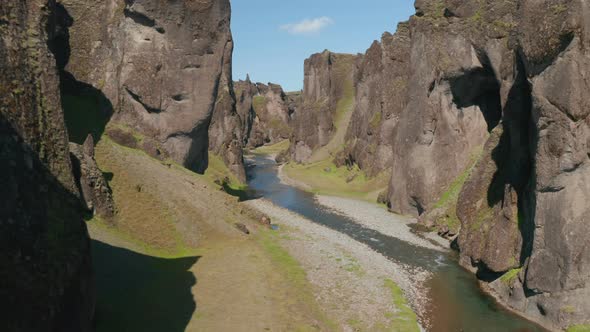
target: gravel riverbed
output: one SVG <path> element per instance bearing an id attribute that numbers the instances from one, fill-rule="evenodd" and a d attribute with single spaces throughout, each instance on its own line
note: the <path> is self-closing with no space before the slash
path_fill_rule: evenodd
<path id="1" fill-rule="evenodd" d="M 322 307 L 326 309 L 330 317 L 334 317 L 346 331 L 373 329 L 379 326 L 386 326 L 400 309 L 393 304 L 391 292 L 385 285 L 385 280 L 389 279 L 395 282 L 402 290 L 409 304 L 415 312 L 421 312 L 427 303 L 426 292 L 423 285 L 430 276 L 430 273 L 422 269 L 393 262 L 370 248 L 346 235 L 318 224 L 288 210 L 279 207 L 264 199 L 258 199 L 244 203 L 268 215 L 274 223 L 281 227 L 281 243 L 306 271 L 309 282 L 313 285 L 317 300 Z"/>
<path id="2" fill-rule="evenodd" d="M 394 237 L 412 244 L 434 250 L 443 251 L 447 250 L 448 246 L 448 242 L 432 233 L 424 233 L 422 238 L 410 230 L 409 225 L 415 223 L 415 219 L 394 214 L 374 204 L 367 202 L 351 199 L 337 197 L 317 195 L 316 200 L 319 204 L 329 209 L 334 213 L 337 213 L 350 218 L 357 223 L 388 236 Z"/>

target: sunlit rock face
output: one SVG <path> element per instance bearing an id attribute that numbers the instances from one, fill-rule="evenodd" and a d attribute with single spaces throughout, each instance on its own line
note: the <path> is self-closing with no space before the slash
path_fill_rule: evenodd
<path id="1" fill-rule="evenodd" d="M 369 176 L 375 176 L 391 168 L 393 157 L 393 133 L 401 114 L 407 103 L 407 84 L 409 72 L 410 31 L 408 23 L 400 23 L 395 34 L 384 33 L 380 42 L 375 41 L 363 56 L 359 58 L 358 67 L 354 80 L 355 94 L 354 112 L 347 131 L 345 148 L 338 155 L 335 160 L 338 166 L 357 164 Z"/>
<path id="2" fill-rule="evenodd" d="M 302 104 L 292 116 L 292 122 L 293 134 L 291 138 L 290 156 L 293 160 L 300 163 L 309 161 L 314 150 L 327 145 L 333 137 L 336 130 L 335 123 L 339 114 L 343 113 L 347 103 L 353 102 L 354 94 L 353 80 L 356 70 L 356 64 L 358 57 L 355 55 L 334 53 L 327 51 L 315 54 L 305 60 L 304 69 L 304 89 L 301 98 Z"/>
<path id="3" fill-rule="evenodd" d="M 586 203 L 589 195 L 588 126 L 589 98 L 583 94 L 588 90 L 588 28 L 589 7 L 581 1 L 450 1 L 416 1 L 416 15 L 409 20 L 409 45 L 406 87 L 389 89 L 395 93 L 405 89 L 398 100 L 403 106 L 392 132 L 392 176 L 389 188 L 389 206 L 395 212 L 414 215 L 430 225 L 455 219 L 461 232 L 457 240 L 462 264 L 477 271 L 510 306 L 551 327 L 564 328 L 576 324 L 588 324 L 590 264 L 588 231 L 590 207 Z M 378 88 L 362 87 L 379 75 L 363 75 L 357 82 L 357 111 L 370 108 L 362 101 L 378 99 Z M 378 64 L 379 47 L 385 45 L 383 41 L 372 46 L 364 57 L 364 64 Z M 368 125 L 362 125 L 350 137 L 366 145 L 362 132 Z M 348 158 L 360 160 L 359 153 L 351 151 Z M 510 278 L 497 278 L 510 270 Z M 401 51 L 407 43 L 397 42 Z M 452 204 L 447 203 L 456 194 Z"/>
<path id="4" fill-rule="evenodd" d="M 65 68 L 73 80 L 91 85 L 102 92 L 108 99 L 112 107 L 112 122 L 129 128 L 146 137 L 148 145 L 192 170 L 203 172 L 208 165 L 209 133 L 210 124 L 214 124 L 211 134 L 218 143 L 211 147 L 238 173 L 243 173 L 241 148 L 236 135 L 241 131 L 232 91 L 231 66 L 233 43 L 230 28 L 230 4 L 228 0 L 186 1 L 138 0 L 129 1 L 119 0 L 100 1 L 74 0 L 60 1 L 69 20 L 69 47 L 67 64 Z"/>
<path id="5" fill-rule="evenodd" d="M 290 99 L 299 93 L 285 93 L 280 85 L 271 83 L 266 84 L 260 83 L 252 83 L 249 78 L 243 81 L 234 82 L 234 89 L 236 96 L 238 113 L 242 121 L 242 130 L 243 144 L 248 147 L 255 148 L 267 144 L 274 144 L 286 139 L 290 138 L 292 132 L 291 125 L 291 114 L 295 112 L 297 106 L 291 103 Z"/>

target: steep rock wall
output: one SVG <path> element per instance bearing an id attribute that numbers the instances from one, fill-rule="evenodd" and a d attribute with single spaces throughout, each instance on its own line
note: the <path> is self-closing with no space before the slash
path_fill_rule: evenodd
<path id="1" fill-rule="evenodd" d="M 209 146 L 209 150 L 222 157 L 223 161 L 233 173 L 237 176 L 239 180 L 245 182 L 246 178 L 243 160 L 242 139 L 242 122 L 236 108 L 236 101 L 233 89 L 231 67 L 231 57 L 233 49 L 233 44 L 225 50 L 224 63 L 218 89 L 216 102 L 208 132 Z"/>
<path id="2" fill-rule="evenodd" d="M 416 15 L 409 20 L 411 42 L 406 107 L 401 113 L 393 135 L 392 178 L 389 191 L 391 209 L 399 213 L 419 215 L 422 222 L 456 223 L 461 230 L 457 243 L 463 264 L 477 272 L 508 305 L 549 327 L 563 329 L 576 324 L 588 324 L 589 273 L 588 228 L 588 144 L 588 97 L 583 94 L 588 88 L 588 6 L 582 1 L 548 1 L 526 0 L 511 2 L 485 1 L 430 1 L 416 1 Z"/>
<path id="3" fill-rule="evenodd" d="M 411 38 L 409 79 L 407 83 L 408 103 L 400 116 L 393 138 L 393 171 L 389 191 L 391 210 L 403 214 L 420 215 L 434 207 L 451 183 L 469 168 L 475 155 L 487 139 L 488 131 L 495 127 L 500 117 L 500 74 L 497 68 L 502 68 L 502 63 L 507 56 L 503 47 L 506 43 L 507 32 L 500 29 L 484 27 L 479 3 L 460 2 L 456 5 L 449 3 L 447 7 L 440 1 L 418 1 L 417 14 L 410 19 Z M 494 9 L 499 17 L 509 15 L 511 8 L 504 3 Z M 487 32 L 496 34 L 496 38 L 487 43 L 484 37 Z"/>
<path id="4" fill-rule="evenodd" d="M 348 54 L 337 54 L 327 51 L 316 54 L 305 60 L 304 71 L 304 89 L 302 97 L 303 105 L 292 115 L 293 131 L 290 152 L 292 159 L 299 163 L 309 161 L 315 149 L 326 146 L 333 137 L 337 129 L 335 124 L 340 116 L 347 111 L 348 105 L 344 105 L 352 102 L 354 97 L 353 79 L 356 68 L 357 56 Z M 348 122 L 344 125 L 348 126 Z"/>
<path id="5" fill-rule="evenodd" d="M 383 35 L 380 43 L 375 41 L 362 58 L 355 79 L 355 109 L 346 136 L 347 147 L 337 157 L 337 166 L 356 164 L 370 176 L 374 176 L 386 170 L 390 170 L 393 158 L 393 131 L 406 104 L 407 90 L 407 83 L 409 72 L 410 31 L 407 23 L 400 23 L 394 36 L 388 32 Z"/>
<path id="6" fill-rule="evenodd" d="M 63 0 L 62 4 L 66 14 L 70 19 L 68 38 L 68 49 L 64 66 L 69 79 L 79 85 L 89 85 L 105 96 L 108 101 L 100 112 L 112 113 L 113 122 L 132 129 L 145 137 L 144 144 L 150 147 L 156 146 L 157 150 L 192 170 L 202 172 L 208 167 L 209 127 L 214 122 L 212 133 L 216 141 L 210 146 L 223 157 L 230 167 L 239 173 L 243 173 L 241 150 L 234 134 L 240 131 L 235 110 L 231 82 L 231 60 L 233 45 L 230 27 L 230 5 L 228 0 L 185 1 L 141 0 L 112 0 L 101 2 L 82 0 Z"/>
<path id="7" fill-rule="evenodd" d="M 59 95 L 59 78 L 55 60 L 48 48 L 56 34 L 55 2 L 48 0 L 5 2 L 0 7 L 0 188 L 0 252 L 0 294 L 5 304 L 0 320 L 3 331 L 90 331 L 94 308 L 94 300 L 90 258 L 90 243 L 74 181 L 70 162 L 67 137 Z"/>
<path id="8" fill-rule="evenodd" d="M 531 153 L 535 167 L 529 188 L 532 198 L 526 206 L 526 213 L 534 217 L 534 226 L 526 230 L 533 240 L 527 250 L 522 273 L 511 287 L 519 292 L 508 292 L 514 307 L 533 314 L 562 328 L 575 324 L 590 324 L 590 239 L 587 235 L 590 230 L 590 207 L 587 202 L 590 196 L 590 146 L 590 99 L 587 94 L 589 87 L 590 53 L 588 49 L 590 28 L 590 7 L 585 1 L 540 1 L 522 0 L 519 9 L 519 43 L 524 69 L 530 88 L 531 116 L 533 144 Z M 520 296 L 520 284 L 524 284 L 524 298 Z"/>
<path id="9" fill-rule="evenodd" d="M 291 115 L 294 111 L 293 107 L 289 104 L 288 98 L 280 85 L 270 83 L 267 85 L 260 83 L 252 83 L 248 78 L 244 81 L 235 82 L 234 87 L 238 104 L 238 112 L 242 120 L 242 136 L 244 145 L 253 148 L 261 146 L 265 144 L 272 144 L 277 143 L 282 140 L 289 139 L 291 135 L 291 130 L 290 125 Z"/>

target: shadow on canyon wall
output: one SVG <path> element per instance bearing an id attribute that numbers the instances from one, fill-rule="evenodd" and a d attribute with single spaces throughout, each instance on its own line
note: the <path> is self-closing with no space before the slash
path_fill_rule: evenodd
<path id="1" fill-rule="evenodd" d="M 27 132 L 31 128 L 17 130 L 15 123 L 19 121 L 0 112 L 0 189 L 0 259 L 0 297 L 5 303 L 0 321 L 3 331 L 86 331 L 92 316 L 93 291 L 87 230 L 83 221 L 80 200 L 67 188 L 56 177 L 22 135 L 22 131 Z M 14 116 L 30 116 L 22 112 Z"/>
<path id="2" fill-rule="evenodd" d="M 71 55 L 69 28 L 74 24 L 74 20 L 63 5 L 57 3 L 55 16 L 56 22 L 54 31 L 49 31 L 48 47 L 55 57 L 60 77 L 60 87 L 63 111 L 70 141 L 82 145 L 88 135 L 92 134 L 95 142 L 99 141 L 113 113 L 113 105 L 102 91 L 89 84 L 79 81 L 70 73 L 66 69 Z"/>

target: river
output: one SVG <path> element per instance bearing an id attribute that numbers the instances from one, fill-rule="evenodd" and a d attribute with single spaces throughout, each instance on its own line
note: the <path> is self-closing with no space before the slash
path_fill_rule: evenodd
<path id="1" fill-rule="evenodd" d="M 278 177 L 278 166 L 274 161 L 260 156 L 256 156 L 248 160 L 247 166 L 248 184 L 254 197 L 266 198 L 278 206 L 299 214 L 315 222 L 347 235 L 380 253 L 392 261 L 425 269 L 433 273 L 433 278 L 427 282 L 427 290 L 430 303 L 424 318 L 428 319 L 430 327 L 429 332 L 450 332 L 454 331 L 477 332 L 545 332 L 546 330 L 502 308 L 495 300 L 480 289 L 474 275 L 458 265 L 457 253 L 450 251 L 446 253 L 420 247 L 364 227 L 343 215 L 334 213 L 318 204 L 312 194 L 282 183 Z"/>

